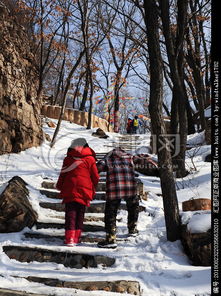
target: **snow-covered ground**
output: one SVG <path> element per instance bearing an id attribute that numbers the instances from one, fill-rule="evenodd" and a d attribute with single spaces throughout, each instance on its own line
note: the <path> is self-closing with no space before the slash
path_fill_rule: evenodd
<path id="1" fill-rule="evenodd" d="M 140 282 L 143 296 L 203 296 L 210 295 L 211 288 L 210 267 L 192 266 L 183 251 L 181 241 L 171 242 L 167 241 L 165 227 L 163 205 L 159 178 L 139 175 L 149 193 L 149 199 L 141 203 L 146 207 L 146 212 L 140 212 L 138 228 L 140 233 L 138 237 L 131 238 L 127 241 L 119 241 L 117 249 L 112 250 L 98 249 L 95 243 L 84 243 L 80 246 L 73 247 L 73 252 L 108 255 L 117 259 L 113 267 L 105 268 L 73 269 L 65 267 L 61 264 L 32 262 L 24 263 L 9 259 L 2 251 L 2 246 L 10 244 L 36 246 L 46 246 L 55 250 L 67 250 L 66 246 L 54 242 L 49 245 L 43 240 L 23 240 L 23 233 L 31 230 L 25 229 L 18 233 L 0 234 L 0 287 L 42 294 L 71 296 L 76 295 L 116 296 L 123 294 L 99 291 L 93 291 L 89 292 L 64 288 L 56 288 L 37 283 L 31 283 L 21 277 L 36 276 L 61 279 L 70 281 L 135 280 Z M 66 151 L 72 140 L 78 137 L 85 137 L 91 147 L 97 152 L 107 152 L 111 150 L 114 142 L 119 143 L 119 135 L 112 133 L 108 133 L 109 139 L 99 139 L 90 135 L 97 129 L 88 130 L 75 124 L 63 122 L 57 141 L 54 147 L 50 149 L 49 142 L 45 141 L 40 147 L 29 149 L 18 154 L 12 154 L 0 156 L 0 193 L 4 188 L 6 182 L 16 175 L 20 176 L 29 184 L 28 188 L 30 192 L 30 201 L 37 212 L 41 221 L 61 221 L 53 210 L 39 208 L 39 202 L 48 199 L 39 193 L 42 181 L 46 178 L 56 181 Z M 210 227 L 210 212 L 189 212 L 182 213 L 182 202 L 194 198 L 211 198 L 211 164 L 203 161 L 205 154 L 209 154 L 210 146 L 201 146 L 187 151 L 187 167 L 192 173 L 182 179 L 178 179 L 176 184 L 179 206 L 183 221 L 188 221 L 190 232 L 200 232 L 207 231 Z M 123 219 L 118 224 L 118 238 L 125 237 L 127 233 L 126 221 L 127 215 L 125 211 L 121 211 L 118 216 Z M 149 143 L 149 135 L 140 135 L 141 140 L 140 151 Z M 191 146 L 195 143 L 199 144 L 202 135 L 195 134 L 190 137 Z M 44 125 L 45 132 L 52 136 L 55 130 Z M 64 232 L 64 230 L 49 230 L 44 231 L 56 235 Z"/>

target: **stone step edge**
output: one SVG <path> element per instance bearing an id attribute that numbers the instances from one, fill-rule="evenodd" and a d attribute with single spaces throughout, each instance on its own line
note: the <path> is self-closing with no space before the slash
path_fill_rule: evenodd
<path id="1" fill-rule="evenodd" d="M 38 222 L 33 225 L 35 225 L 37 229 L 49 229 L 49 228 L 64 229 L 65 227 L 65 223 L 49 222 Z M 105 232 L 104 225 L 86 224 L 86 222 L 83 226 L 83 231 L 86 232 Z"/>
<path id="2" fill-rule="evenodd" d="M 46 202 L 40 202 L 39 204 L 41 208 L 50 209 L 59 212 L 65 212 L 64 205 L 60 203 Z M 101 203 L 91 203 L 91 206 L 86 208 L 86 213 L 104 213 L 105 205 L 105 201 Z M 119 210 L 127 210 L 126 205 L 127 204 L 121 203 Z M 144 206 L 140 205 L 139 206 L 139 212 L 146 211 L 146 209 Z"/>
<path id="3" fill-rule="evenodd" d="M 39 240 L 37 239 L 50 240 L 64 240 L 64 234 L 58 235 L 53 235 L 41 233 L 35 232 L 27 232 L 23 234 L 24 238 L 29 239 L 34 239 Z M 84 243 L 96 243 L 104 239 L 105 237 L 105 233 L 104 235 L 94 236 L 90 236 L 87 234 L 82 233 L 81 242 Z M 131 238 L 128 236 L 124 236 L 126 237 L 117 237 L 116 241 L 118 242 L 127 241 Z"/>
<path id="4" fill-rule="evenodd" d="M 56 181 L 44 181 L 41 183 L 41 187 L 40 190 L 48 189 L 55 190 L 57 190 L 54 192 L 59 192 L 55 187 Z M 106 182 L 99 182 L 100 184 L 105 185 L 106 185 Z"/>
<path id="5" fill-rule="evenodd" d="M 29 263 L 34 261 L 41 262 L 53 262 L 58 264 L 62 264 L 66 267 L 80 269 L 84 267 L 87 268 L 91 267 L 96 269 L 100 265 L 107 267 L 111 267 L 115 262 L 115 258 L 110 257 L 96 254 L 92 255 L 76 252 L 76 248 L 72 253 L 72 248 L 66 247 L 68 251 L 57 251 L 41 247 L 36 248 L 36 247 L 21 246 L 13 245 L 3 245 L 3 251 L 10 259 L 14 259 L 20 262 L 24 262 Z"/>
<path id="6" fill-rule="evenodd" d="M 52 199 L 57 199 L 61 201 L 62 201 L 62 199 L 59 195 L 59 191 L 52 191 L 43 189 L 43 190 L 41 189 L 39 190 L 41 194 L 46 196 L 47 198 Z M 100 200 L 98 199 L 104 199 L 105 201 L 106 196 L 106 192 L 104 191 L 100 191 L 96 192 L 94 199 Z"/>
<path id="7" fill-rule="evenodd" d="M 126 293 L 132 295 L 141 295 L 140 283 L 136 281 L 128 281 L 124 280 L 112 281 L 97 281 L 83 282 L 85 281 L 79 282 L 65 281 L 57 279 L 52 278 L 48 278 L 36 277 L 29 276 L 24 279 L 26 279 L 31 282 L 35 282 L 43 284 L 52 287 L 69 288 L 82 290 L 89 291 L 98 291 L 98 290 L 102 291 L 113 292 L 122 293 Z"/>
<path id="8" fill-rule="evenodd" d="M 21 296 L 48 296 L 48 294 L 38 294 L 26 292 L 21 290 L 22 291 L 14 290 L 10 289 L 0 288 L 0 296 L 18 296 L 16 295 Z"/>

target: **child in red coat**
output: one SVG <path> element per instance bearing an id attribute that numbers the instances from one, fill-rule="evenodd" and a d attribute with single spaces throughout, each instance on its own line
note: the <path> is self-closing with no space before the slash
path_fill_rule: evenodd
<path id="1" fill-rule="evenodd" d="M 65 204 L 65 245 L 72 246 L 79 243 L 83 227 L 84 216 L 86 208 L 86 206 L 90 206 L 90 203 L 95 194 L 95 188 L 99 180 L 99 176 L 96 165 L 96 157 L 95 153 L 88 145 L 84 138 L 80 138 L 73 140 L 71 146 L 68 148 L 67 155 L 64 160 L 62 169 L 60 173 L 56 187 L 60 192 L 60 196 Z"/>

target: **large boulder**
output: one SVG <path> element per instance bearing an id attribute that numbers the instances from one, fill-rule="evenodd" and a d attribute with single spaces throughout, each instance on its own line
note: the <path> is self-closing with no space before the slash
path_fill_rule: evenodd
<path id="1" fill-rule="evenodd" d="M 153 160 L 149 154 L 138 154 L 134 156 L 133 159 L 135 165 L 135 169 L 136 171 L 145 175 L 151 176 L 155 176 L 159 177 L 159 170 L 157 162 Z"/>
<path id="2" fill-rule="evenodd" d="M 0 5 L 0 92 L 0 155 L 6 153 L 16 153 L 31 147 L 40 145 L 43 139 L 43 134 L 41 124 L 40 111 L 41 105 L 40 100 L 36 99 L 37 95 L 38 77 L 38 71 L 33 53 L 31 47 L 30 39 L 24 27 L 19 24 L 6 8 Z"/>
<path id="3" fill-rule="evenodd" d="M 92 135 L 93 136 L 101 138 L 107 138 L 110 136 L 106 135 L 106 133 L 100 128 L 99 128 L 95 131 L 97 132 L 93 132 Z"/>
<path id="4" fill-rule="evenodd" d="M 0 195 L 0 232 L 6 233 L 11 232 L 16 232 L 20 231 L 25 227 L 31 228 L 37 221 L 37 214 L 33 209 L 28 199 L 29 192 L 26 186 L 27 185 L 23 179 L 15 175 L 8 183 L 5 187 Z"/>

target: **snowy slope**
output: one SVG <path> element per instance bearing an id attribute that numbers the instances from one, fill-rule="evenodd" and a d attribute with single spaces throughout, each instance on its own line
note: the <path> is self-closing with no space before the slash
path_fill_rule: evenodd
<path id="1" fill-rule="evenodd" d="M 166 236 L 162 197 L 156 195 L 161 193 L 159 178 L 140 175 L 146 189 L 149 193 L 149 200 L 141 202 L 146 208 L 146 212 L 140 212 L 138 228 L 140 233 L 138 237 L 131 238 L 127 241 L 119 241 L 117 250 L 103 250 L 97 248 L 95 243 L 84 243 L 80 246 L 73 247 L 74 251 L 93 254 L 106 254 L 116 258 L 115 266 L 108 268 L 82 269 L 78 270 L 64 267 L 62 264 L 33 262 L 29 263 L 22 263 L 8 258 L 2 251 L 2 245 L 10 244 L 35 246 L 40 244 L 37 240 L 24 241 L 23 234 L 28 228 L 18 233 L 0 234 L 0 287 L 31 292 L 53 295 L 93 295 L 100 296 L 123 295 L 118 293 L 95 291 L 88 292 L 71 289 L 55 288 L 36 283 L 31 283 L 21 277 L 28 276 L 38 276 L 73 281 L 120 280 L 136 280 L 140 282 L 143 296 L 203 296 L 210 295 L 210 267 L 202 267 L 192 266 L 183 251 L 180 241 L 168 242 Z M 107 152 L 111 150 L 114 142 L 118 144 L 119 136 L 113 133 L 107 133 L 110 137 L 106 139 L 99 139 L 90 135 L 97 129 L 88 130 L 75 124 L 63 122 L 55 147 L 50 149 L 49 142 L 45 141 L 41 147 L 29 149 L 21 153 L 0 156 L 0 192 L 8 180 L 15 175 L 19 175 L 29 184 L 30 200 L 41 221 L 60 221 L 53 210 L 39 208 L 39 201 L 46 201 L 47 198 L 39 193 L 42 181 L 46 178 L 56 181 L 66 151 L 71 141 L 78 137 L 85 137 L 92 148 L 97 152 Z M 205 197 L 210 199 L 210 163 L 203 162 L 203 155 L 211 150 L 209 146 L 203 146 L 187 151 L 187 167 L 193 172 L 183 179 L 177 180 L 177 192 L 180 210 L 182 209 L 182 202 L 191 198 Z M 189 221 L 191 230 L 206 231 L 210 226 L 210 212 L 206 211 L 205 215 L 200 215 L 202 219 L 196 219 L 191 211 L 183 214 L 182 219 Z M 118 224 L 118 237 L 124 237 L 127 233 L 126 220 L 127 216 L 125 211 L 121 211 L 119 215 L 122 220 Z M 46 247 L 56 250 L 64 250 L 68 249 L 55 241 Z M 149 135 L 139 135 L 143 140 L 139 147 L 145 146 L 149 140 Z M 65 232 L 62 230 L 50 230 L 44 230 L 55 235 Z M 50 135 L 53 134 L 54 129 L 45 126 L 43 130 Z M 191 137 L 191 144 L 200 136 L 196 135 Z M 41 240 L 42 247 L 46 245 L 45 241 Z M 19 276 L 17 278 L 11 276 Z"/>

